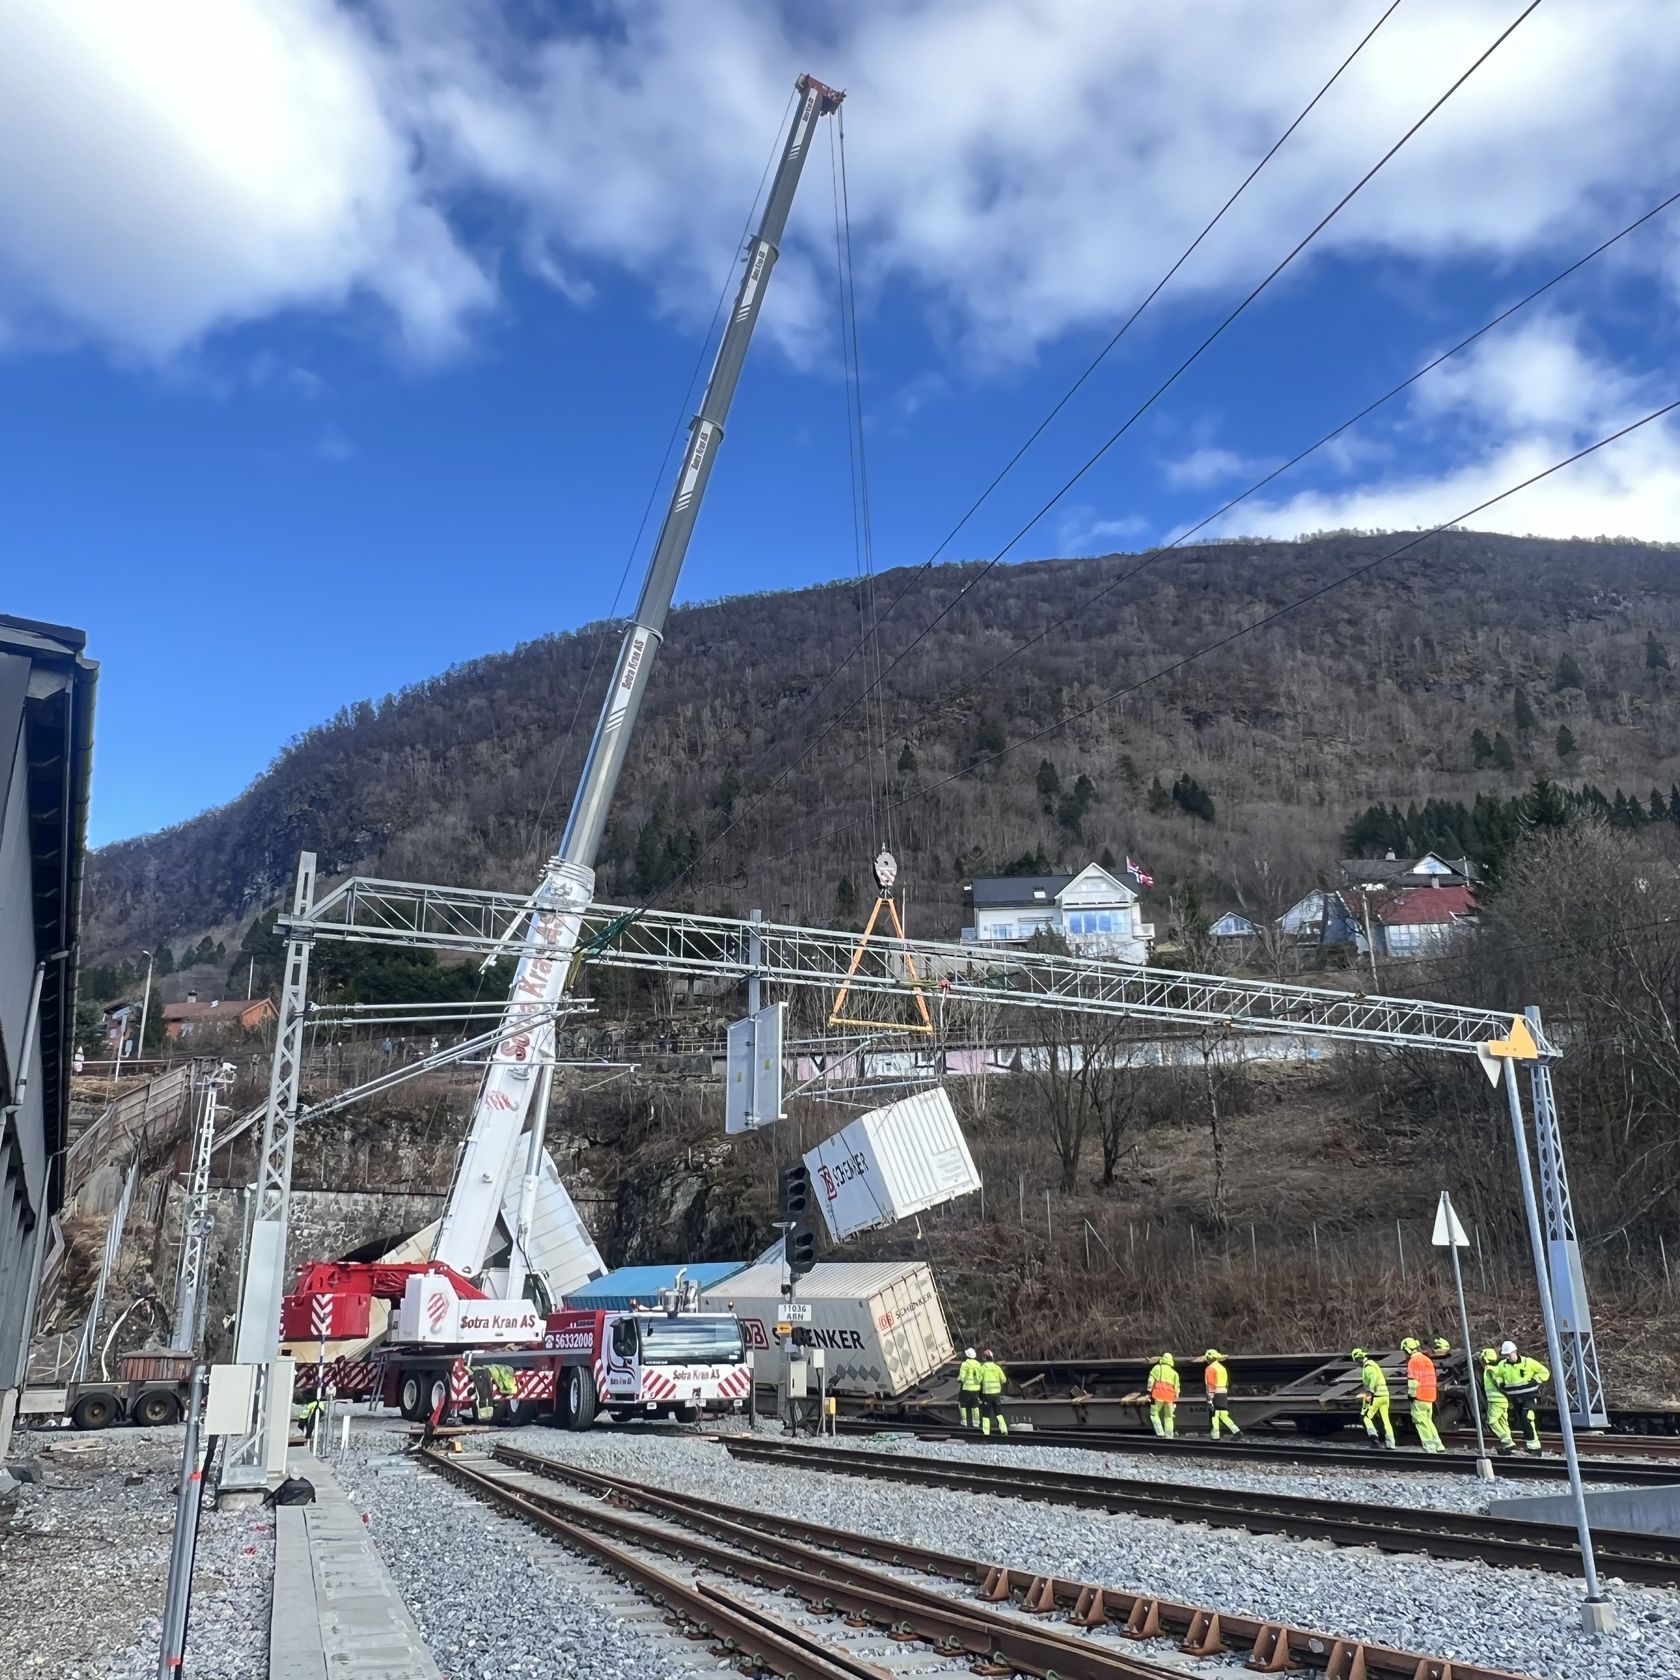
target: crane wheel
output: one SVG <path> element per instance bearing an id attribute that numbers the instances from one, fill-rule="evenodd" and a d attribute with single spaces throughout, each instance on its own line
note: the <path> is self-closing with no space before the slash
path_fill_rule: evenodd
<path id="1" fill-rule="evenodd" d="M 573 1430 L 587 1430 L 593 1426 L 597 1405 L 597 1399 L 592 1372 L 583 1366 L 572 1366 L 565 1371 L 561 1390 L 559 1411 L 562 1427 Z"/>

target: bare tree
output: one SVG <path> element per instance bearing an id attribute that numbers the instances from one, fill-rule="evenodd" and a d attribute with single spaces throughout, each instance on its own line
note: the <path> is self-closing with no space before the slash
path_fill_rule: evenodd
<path id="1" fill-rule="evenodd" d="M 1023 1076 L 1035 1099 L 1035 1108 L 1048 1120 L 1051 1137 L 1060 1166 L 1060 1189 L 1065 1193 L 1074 1190 L 1085 1145 L 1094 1130 L 1101 1141 L 1105 1182 L 1110 1184 L 1137 1109 L 1137 1089 L 1129 1067 L 1139 1045 L 1123 1035 L 1123 1021 L 1118 1017 L 1077 1014 L 1058 1010 L 1028 1010 Z"/>
<path id="2" fill-rule="evenodd" d="M 1235 896 L 1242 913 L 1254 929 L 1250 944 L 1253 961 L 1271 978 L 1282 979 L 1299 973 L 1314 947 L 1310 939 L 1304 940 L 1299 928 L 1288 923 L 1288 913 L 1300 903 L 1312 886 L 1312 874 L 1300 858 L 1275 859 L 1270 856 L 1257 856 L 1235 873 Z"/>

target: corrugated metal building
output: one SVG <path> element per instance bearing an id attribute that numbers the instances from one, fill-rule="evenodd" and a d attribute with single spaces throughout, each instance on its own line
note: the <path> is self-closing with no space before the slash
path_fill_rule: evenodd
<path id="1" fill-rule="evenodd" d="M 591 1310 L 626 1310 L 632 1300 L 649 1306 L 657 1304 L 659 1289 L 672 1287 L 680 1270 L 704 1292 L 744 1269 L 746 1261 L 689 1263 L 685 1266 L 678 1263 L 624 1267 L 613 1270 L 565 1295 L 564 1305 Z"/>
<path id="2" fill-rule="evenodd" d="M 85 635 L 77 630 L 0 616 L 0 1458 L 6 1451 L 27 1362 L 39 1277 L 49 1226 L 61 1203 L 75 1019 L 75 977 L 97 667 L 84 657 Z"/>

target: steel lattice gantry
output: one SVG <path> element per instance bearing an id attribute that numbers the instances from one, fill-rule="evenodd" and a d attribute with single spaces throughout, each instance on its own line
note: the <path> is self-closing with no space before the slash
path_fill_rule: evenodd
<path id="1" fill-rule="evenodd" d="M 1566 1410 L 1584 1427 L 1603 1427 L 1607 1422 L 1548 1064 L 1557 1057 L 1534 1010 L 1524 1017 L 1469 1006 L 1145 967 L 1065 954 L 981 949 L 959 942 L 872 939 L 873 965 L 857 965 L 857 935 L 822 928 L 594 904 L 587 910 L 572 961 L 656 972 L 833 990 L 849 977 L 852 991 L 902 995 L 916 987 L 958 1003 L 1111 1015 L 1200 1028 L 1476 1056 L 1492 1075 L 1511 1059 L 1529 1062 L 1546 1246 L 1535 1258 L 1541 1284 L 1556 1305 L 1562 1346 L 1552 1348 Z M 295 1073 L 306 1011 L 307 949 L 319 939 L 456 952 L 488 959 L 512 947 L 531 912 L 528 895 L 356 877 L 315 899 L 312 857 L 305 857 L 292 914 L 279 918 L 290 942 L 262 1159 L 267 1199 L 282 1210 L 289 1182 L 290 1130 L 297 1117 Z M 1527 1152 L 1519 1124 L 1516 1145 Z"/>
<path id="2" fill-rule="evenodd" d="M 596 904 L 586 914 L 578 955 L 586 962 L 698 977 L 756 977 L 765 983 L 834 989 L 849 977 L 854 992 L 905 993 L 911 984 L 961 1002 L 1129 1016 L 1160 1022 L 1477 1055 L 1512 1032 L 1512 1015 L 1452 1004 L 1151 968 L 1071 955 L 982 949 L 956 942 L 872 938 L 875 967 L 851 969 L 858 937 L 845 931 Z M 320 898 L 307 918 L 282 918 L 282 924 L 302 936 L 485 954 L 501 949 L 530 904 L 518 895 L 356 877 Z"/>

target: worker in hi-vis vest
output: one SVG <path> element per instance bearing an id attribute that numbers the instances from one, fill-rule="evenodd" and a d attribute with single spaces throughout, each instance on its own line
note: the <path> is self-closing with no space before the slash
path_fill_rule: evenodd
<path id="1" fill-rule="evenodd" d="M 1422 1351 L 1419 1339 L 1407 1336 L 1401 1343 L 1401 1349 L 1408 1356 L 1407 1379 L 1411 1418 L 1423 1451 L 1427 1453 L 1445 1452 L 1445 1448 L 1434 1422 L 1433 1413 L 1438 1391 L 1437 1371 L 1433 1360 Z"/>
<path id="2" fill-rule="evenodd" d="M 1220 1438 L 1222 1428 L 1234 1438 L 1242 1433 L 1228 1411 L 1229 1391 L 1229 1373 L 1222 1354 L 1217 1349 L 1209 1348 L 1204 1354 L 1204 1382 L 1210 1414 L 1211 1436 L 1215 1441 Z"/>
<path id="3" fill-rule="evenodd" d="M 1390 1414 L 1390 1401 L 1388 1383 L 1379 1363 L 1362 1348 L 1354 1348 L 1349 1357 L 1360 1369 L 1361 1420 L 1373 1445 L 1383 1445 L 1389 1450 L 1395 1450 L 1396 1444 Z"/>
<path id="4" fill-rule="evenodd" d="M 991 1348 L 983 1351 L 981 1370 L 981 1428 L 983 1434 L 989 1435 L 995 1421 L 999 1434 L 1008 1435 L 1007 1424 L 1001 1410 L 1001 1393 L 1007 1379 L 1005 1370 L 996 1360 Z"/>
<path id="5" fill-rule="evenodd" d="M 1150 1370 L 1147 1378 L 1150 1398 L 1149 1415 L 1154 1434 L 1164 1438 L 1173 1438 L 1175 1434 L 1175 1414 L 1181 1386 L 1173 1354 L 1164 1351 Z"/>
<path id="6" fill-rule="evenodd" d="M 1511 1453 L 1516 1450 L 1509 1424 L 1510 1402 L 1498 1380 L 1499 1355 L 1492 1347 L 1481 1349 L 1482 1379 L 1487 1423 L 1497 1442 L 1500 1453 Z"/>
<path id="7" fill-rule="evenodd" d="M 973 1347 L 967 1347 L 958 1372 L 960 1417 L 964 1427 L 979 1428 L 981 1420 L 981 1381 L 982 1365 Z"/>
<path id="8" fill-rule="evenodd" d="M 1507 1399 L 1519 1408 L 1525 1425 L 1525 1450 L 1533 1456 L 1543 1452 L 1538 1425 L 1537 1402 L 1540 1388 L 1550 1381 L 1550 1370 L 1535 1358 L 1520 1355 L 1514 1342 L 1507 1340 L 1500 1348 L 1501 1359 L 1497 1369 L 1497 1380 Z"/>

